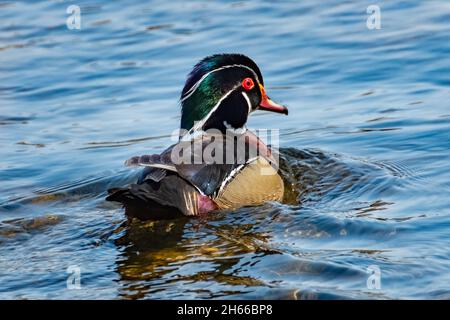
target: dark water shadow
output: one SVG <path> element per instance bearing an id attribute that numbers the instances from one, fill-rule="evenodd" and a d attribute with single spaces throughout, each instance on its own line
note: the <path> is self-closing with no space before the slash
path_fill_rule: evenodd
<path id="1" fill-rule="evenodd" d="M 268 255 L 276 255 L 281 254 L 267 245 L 265 234 L 258 232 L 247 232 L 251 225 L 247 224 L 229 224 L 225 222 L 227 213 L 223 212 L 213 214 L 209 217 L 193 218 L 183 217 L 174 219 L 141 221 L 137 219 L 130 219 L 121 226 L 117 232 L 118 236 L 114 239 L 114 243 L 119 249 L 121 253 L 116 263 L 121 285 L 120 296 L 126 299 L 151 298 L 175 283 L 187 284 L 178 292 L 167 293 L 167 297 L 184 297 L 188 296 L 206 298 L 215 298 L 244 293 L 252 287 L 266 287 L 271 285 L 251 276 L 243 276 L 233 271 L 241 261 L 243 256 L 252 255 L 261 258 Z M 209 282 L 212 287 L 196 288 L 190 288 L 188 284 L 198 283 Z M 196 270 L 196 265 L 209 265 L 203 270 Z M 223 291 L 222 287 L 229 287 L 233 289 Z"/>

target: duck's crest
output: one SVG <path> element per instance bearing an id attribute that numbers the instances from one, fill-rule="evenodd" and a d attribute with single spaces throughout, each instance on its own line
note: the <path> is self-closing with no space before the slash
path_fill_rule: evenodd
<path id="1" fill-rule="evenodd" d="M 181 101 L 201 79 L 209 73 L 217 69 L 229 66 L 237 65 L 241 65 L 246 67 L 252 70 L 262 85 L 264 84 L 261 72 L 260 72 L 259 68 L 253 60 L 246 56 L 242 54 L 216 54 L 208 56 L 197 63 L 189 74 L 185 83 L 181 96 Z"/>

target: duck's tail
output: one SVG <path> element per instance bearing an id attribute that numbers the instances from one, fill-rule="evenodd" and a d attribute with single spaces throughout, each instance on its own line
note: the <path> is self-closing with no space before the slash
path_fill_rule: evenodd
<path id="1" fill-rule="evenodd" d="M 191 185 L 175 174 L 170 174 L 160 181 L 146 180 L 137 184 L 132 184 L 126 188 L 115 188 L 108 190 L 109 194 L 106 199 L 108 201 L 113 201 L 122 203 L 126 210 L 126 214 L 131 217 L 136 217 L 142 220 L 172 218 L 181 214 L 189 216 L 199 214 L 199 207 L 198 202 L 200 195 L 198 191 Z"/>

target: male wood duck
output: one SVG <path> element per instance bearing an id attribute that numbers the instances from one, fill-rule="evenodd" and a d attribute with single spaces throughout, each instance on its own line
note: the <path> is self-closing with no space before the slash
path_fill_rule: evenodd
<path id="1" fill-rule="evenodd" d="M 141 219 L 169 217 L 180 213 L 189 216 L 201 215 L 214 210 L 227 209 L 258 205 L 268 201 L 282 201 L 284 190 L 283 182 L 277 171 L 277 163 L 271 149 L 262 142 L 256 135 L 246 128 L 246 123 L 250 114 L 257 110 L 265 110 L 288 115 L 288 109 L 270 99 L 265 92 L 262 74 L 254 61 L 242 54 L 216 54 L 205 58 L 195 65 L 187 79 L 181 95 L 181 133 L 179 141 L 160 154 L 137 156 L 126 161 L 126 165 L 146 167 L 137 183 L 124 188 L 110 190 L 107 200 L 121 202 L 128 210 L 127 214 Z M 203 155 L 198 162 L 196 156 Z"/>

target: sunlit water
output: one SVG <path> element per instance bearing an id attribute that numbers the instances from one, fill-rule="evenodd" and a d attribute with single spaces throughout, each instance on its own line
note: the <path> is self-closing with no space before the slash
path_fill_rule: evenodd
<path id="1" fill-rule="evenodd" d="M 0 298 L 122 298 L 265 298 L 298 299 L 369 298 L 450 298 L 450 3 L 443 1 L 375 1 L 381 8 L 381 30 L 369 30 L 366 25 L 368 1 L 294 1 L 290 2 L 256 1 L 127 1 L 126 5 L 115 1 L 79 1 L 58 1 L 0 2 Z M 107 188 L 127 185 L 139 172 L 123 168 L 123 161 L 133 155 L 160 152 L 171 143 L 170 134 L 179 124 L 178 96 L 191 65 L 206 55 L 219 52 L 242 52 L 253 58 L 261 67 L 270 96 L 290 106 L 290 116 L 256 113 L 248 125 L 252 128 L 280 129 L 280 144 L 283 149 L 284 173 L 295 193 L 287 204 L 271 203 L 262 206 L 212 214 L 205 218 L 127 223 L 122 207 L 104 201 Z M 71 3 L 81 6 L 81 30 L 68 30 L 66 9 Z M 79 266 L 81 273 L 81 290 L 69 290 L 66 283 L 68 266 Z M 374 266 L 381 271 L 381 288 L 366 285 Z"/>

